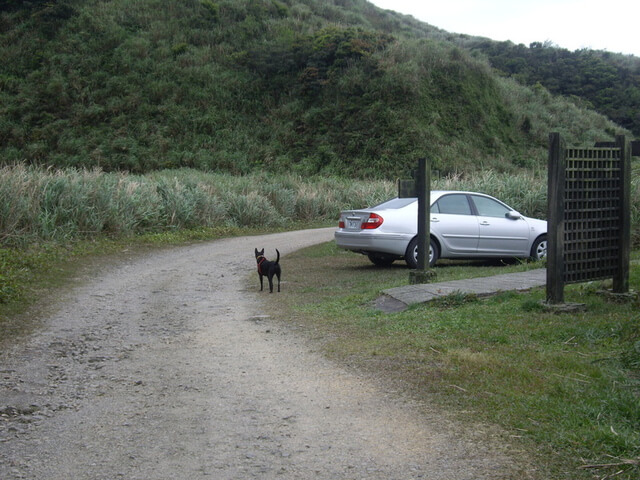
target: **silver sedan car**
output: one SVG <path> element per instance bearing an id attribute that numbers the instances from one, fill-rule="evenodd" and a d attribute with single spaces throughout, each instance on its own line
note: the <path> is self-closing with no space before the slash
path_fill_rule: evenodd
<path id="1" fill-rule="evenodd" d="M 547 221 L 525 217 L 504 203 L 490 196 L 480 193 L 456 191 L 431 191 L 429 264 L 433 266 L 439 258 L 506 258 L 511 257 L 540 259 L 546 256 L 547 246 Z M 338 247 L 367 255 L 374 264 L 382 266 L 390 264 L 399 259 L 404 259 L 410 268 L 417 268 L 417 221 L 418 203 L 416 198 L 395 198 L 376 206 L 360 210 L 343 211 L 340 216 L 338 229 L 335 233 L 335 240 Z"/>

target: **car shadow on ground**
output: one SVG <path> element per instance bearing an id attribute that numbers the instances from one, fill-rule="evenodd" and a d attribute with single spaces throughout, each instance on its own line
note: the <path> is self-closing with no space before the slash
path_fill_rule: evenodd
<path id="1" fill-rule="evenodd" d="M 496 258 L 494 259 L 480 259 L 462 260 L 442 259 L 438 260 L 437 264 L 433 268 L 435 271 L 461 267 L 483 268 L 492 267 L 513 266 L 528 262 L 518 258 Z M 361 265 L 345 265 L 341 268 L 347 270 L 359 270 L 366 271 L 370 270 L 379 271 L 384 271 L 411 270 L 403 260 L 399 260 L 388 266 L 378 266 L 368 262 Z"/>

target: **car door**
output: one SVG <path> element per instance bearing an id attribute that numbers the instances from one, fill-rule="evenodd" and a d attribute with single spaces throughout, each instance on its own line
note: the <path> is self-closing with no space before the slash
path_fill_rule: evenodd
<path id="1" fill-rule="evenodd" d="M 479 230 L 477 217 L 473 213 L 466 194 L 445 194 L 432 204 L 430 218 L 430 228 L 432 233 L 441 240 L 441 256 L 445 257 L 454 256 L 468 256 L 476 253 L 478 244 Z"/>
<path id="2" fill-rule="evenodd" d="M 509 256 L 526 256 L 529 239 L 529 228 L 527 222 L 522 218 L 508 218 L 507 213 L 513 210 L 492 198 L 476 195 L 470 195 L 471 199 L 478 214 L 479 238 L 477 251 L 479 256 L 487 255 L 494 256 L 504 255 Z"/>

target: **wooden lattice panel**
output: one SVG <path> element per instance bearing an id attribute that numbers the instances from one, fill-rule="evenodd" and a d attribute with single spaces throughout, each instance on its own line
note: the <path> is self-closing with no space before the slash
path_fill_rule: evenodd
<path id="1" fill-rule="evenodd" d="M 619 149 L 602 148 L 580 149 L 570 148 L 566 150 L 565 165 L 564 230 L 564 283 L 574 283 L 609 278 L 615 274 L 618 263 L 622 222 L 620 193 L 622 178 L 622 163 Z"/>

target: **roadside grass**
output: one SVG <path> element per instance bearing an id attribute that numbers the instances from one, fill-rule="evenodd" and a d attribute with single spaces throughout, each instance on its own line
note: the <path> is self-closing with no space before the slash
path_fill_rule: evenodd
<path id="1" fill-rule="evenodd" d="M 321 343 L 330 357 L 381 377 L 383 381 L 427 402 L 442 405 L 465 420 L 488 422 L 504 429 L 506 441 L 536 456 L 537 478 L 590 479 L 596 478 L 637 479 L 640 474 L 640 304 L 637 298 L 619 303 L 600 293 L 605 286 L 600 281 L 566 287 L 566 301 L 585 304 L 585 311 L 557 314 L 543 309 L 544 287 L 521 293 L 506 292 L 485 299 L 457 293 L 428 304 L 414 306 L 403 312 L 387 314 L 375 309 L 373 303 L 383 289 L 408 284 L 408 271 L 402 262 L 385 269 L 372 266 L 365 257 L 338 250 L 332 242 L 288 255 L 283 261 L 283 293 L 266 297 L 272 312 Z M 456 262 L 443 262 L 436 267 L 438 281 L 475 277 L 541 267 L 541 265 L 519 262 Z M 637 293 L 640 289 L 640 252 L 634 252 L 630 284 Z"/>

